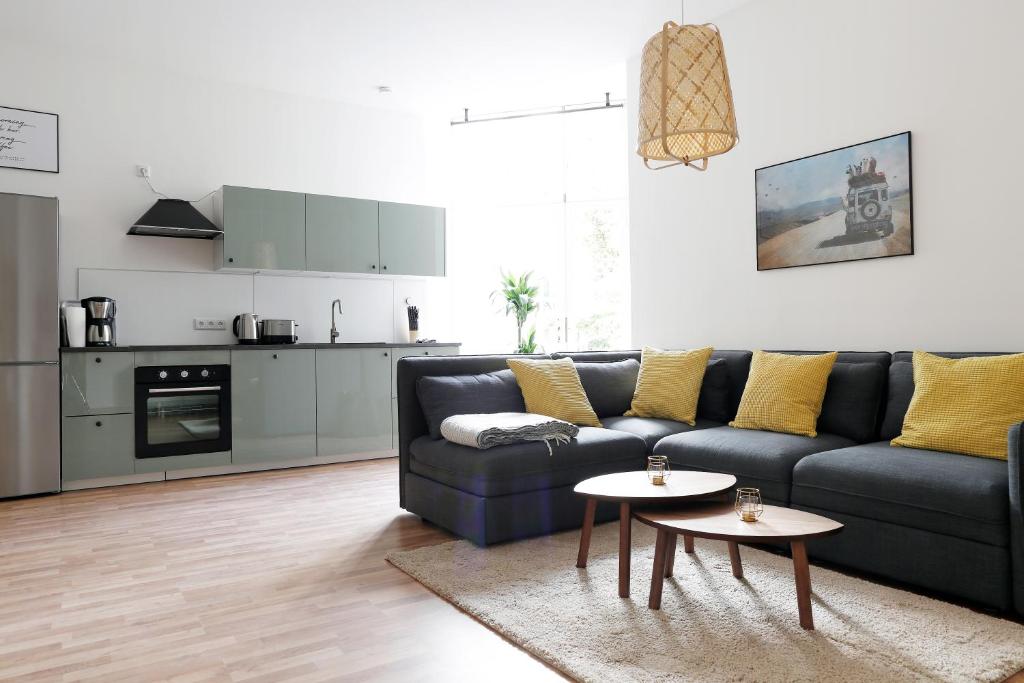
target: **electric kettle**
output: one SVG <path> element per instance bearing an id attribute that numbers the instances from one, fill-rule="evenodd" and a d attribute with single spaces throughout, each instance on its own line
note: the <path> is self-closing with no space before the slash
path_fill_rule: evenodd
<path id="1" fill-rule="evenodd" d="M 240 344 L 252 345 L 260 343 L 261 333 L 261 322 L 257 314 L 249 313 L 244 313 L 234 317 L 232 324 L 232 329 Z"/>

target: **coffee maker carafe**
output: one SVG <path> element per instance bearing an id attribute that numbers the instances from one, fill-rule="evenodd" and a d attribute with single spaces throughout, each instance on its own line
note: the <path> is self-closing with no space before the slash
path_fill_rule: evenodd
<path id="1" fill-rule="evenodd" d="M 81 304 L 86 312 L 86 346 L 93 347 L 103 347 L 116 346 L 116 300 L 105 297 L 90 297 L 81 300 Z"/>

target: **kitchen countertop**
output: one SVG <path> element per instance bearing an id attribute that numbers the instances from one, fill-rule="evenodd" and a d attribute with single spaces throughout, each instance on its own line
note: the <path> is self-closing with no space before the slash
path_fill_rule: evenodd
<path id="1" fill-rule="evenodd" d="M 149 352 L 172 351 L 229 350 L 276 350 L 299 349 L 348 349 L 371 348 L 426 348 L 460 346 L 458 342 L 446 343 L 437 342 L 425 343 L 404 343 L 371 342 L 367 343 L 321 343 L 267 344 L 244 345 L 240 344 L 185 345 L 129 345 L 110 347 L 61 347 L 61 352 L 71 353 L 80 352 Z"/>

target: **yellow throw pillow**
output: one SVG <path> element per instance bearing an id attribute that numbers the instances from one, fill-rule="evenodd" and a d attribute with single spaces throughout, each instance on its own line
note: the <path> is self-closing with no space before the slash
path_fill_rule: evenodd
<path id="1" fill-rule="evenodd" d="M 641 365 L 631 406 L 625 415 L 643 417 L 668 419 L 695 425 L 698 400 L 706 367 L 713 349 L 709 347 L 694 350 L 678 351 L 664 351 L 644 346 L 642 350 Z"/>
<path id="2" fill-rule="evenodd" d="M 508 359 L 507 364 L 514 374 L 524 398 L 525 405 L 528 412 L 547 416 L 584 426 L 602 427 L 602 425 L 590 404 L 582 385 L 574 363 L 570 358 L 555 360 Z"/>
<path id="3" fill-rule="evenodd" d="M 737 428 L 763 430 L 817 437 L 816 425 L 821 409 L 829 376 L 837 356 L 836 352 L 814 355 L 793 355 L 754 351 L 749 374 L 735 420 L 728 424 Z"/>
<path id="4" fill-rule="evenodd" d="M 901 435 L 892 441 L 892 445 L 952 452 L 1007 460 L 1007 433 L 1012 425 L 1024 421 L 1024 354 L 949 359 L 916 350 L 913 355 L 914 393 L 904 420 Z"/>

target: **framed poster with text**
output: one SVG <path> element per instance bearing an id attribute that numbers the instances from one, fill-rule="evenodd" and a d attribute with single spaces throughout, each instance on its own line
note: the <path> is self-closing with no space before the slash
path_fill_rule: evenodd
<path id="1" fill-rule="evenodd" d="M 58 115 L 56 114 L 0 106 L 0 167 L 59 173 L 59 152 Z"/>

